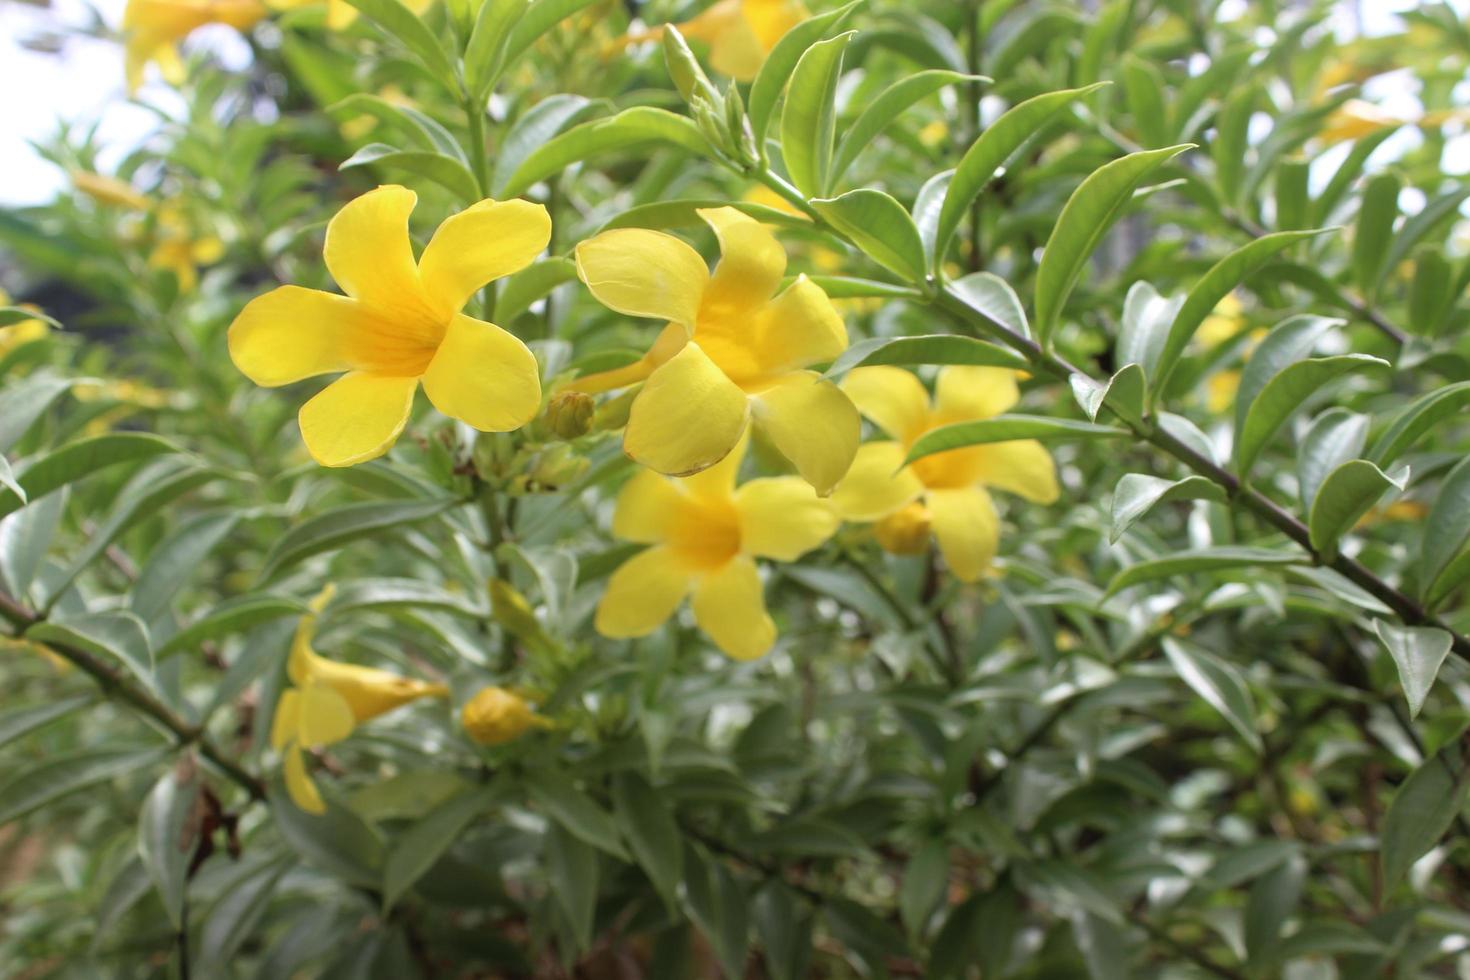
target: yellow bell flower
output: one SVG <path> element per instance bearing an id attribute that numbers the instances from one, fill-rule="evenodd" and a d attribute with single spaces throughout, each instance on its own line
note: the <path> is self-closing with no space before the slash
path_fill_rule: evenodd
<path id="1" fill-rule="evenodd" d="M 382 456 L 393 444 L 407 422 L 420 381 L 431 403 L 441 412 L 484 432 L 516 430 L 537 415 L 541 394 L 536 359 L 521 340 L 501 328 L 459 312 L 484 284 L 527 267 L 549 242 L 551 219 L 543 206 L 524 201 L 482 201 L 442 222 L 416 264 L 407 224 L 417 196 L 403 186 L 382 186 L 349 202 L 329 223 L 324 250 L 326 265 L 347 296 L 285 285 L 249 302 L 228 330 L 228 347 L 235 365 L 257 385 L 280 386 L 325 373 L 348 372 L 305 403 L 298 414 L 302 436 L 312 457 L 323 466 L 346 466 Z"/>
<path id="2" fill-rule="evenodd" d="M 265 15 L 267 8 L 258 0 L 128 0 L 123 19 L 126 75 L 129 93 L 135 92 L 141 84 L 147 63 L 155 62 L 167 83 L 178 85 L 184 80 L 184 67 L 176 45 L 198 27 L 214 23 L 226 24 L 242 31 L 248 29 Z"/>
<path id="3" fill-rule="evenodd" d="M 777 295 L 786 266 L 787 255 L 769 229 L 732 207 L 699 210 L 720 241 L 722 257 L 712 276 L 696 250 L 673 235 L 644 229 L 615 229 L 576 246 L 578 276 L 602 304 L 627 315 L 670 321 L 647 354 L 632 365 L 579 379 L 570 388 L 594 394 L 647 380 L 632 403 L 623 443 L 626 455 L 666 476 L 694 475 L 726 458 L 752 421 L 820 494 L 827 495 L 848 470 L 860 436 L 860 419 L 850 400 L 837 386 L 805 368 L 837 358 L 848 345 L 845 324 L 822 289 L 802 275 Z"/>
<path id="4" fill-rule="evenodd" d="M 292 684 L 279 695 L 272 725 L 271 745 L 282 754 L 286 786 L 292 799 L 301 809 L 318 814 L 325 812 L 325 804 L 306 770 L 302 749 L 323 747 L 348 738 L 356 725 L 422 697 L 445 697 L 448 693 L 446 686 L 403 677 L 388 671 L 331 661 L 312 650 L 317 617 L 330 601 L 335 590 L 329 585 L 310 604 L 310 612 L 301 619 L 294 637 L 288 663 L 288 676 Z"/>
<path id="5" fill-rule="evenodd" d="M 101 204 L 135 210 L 146 210 L 150 205 L 149 199 L 135 189 L 127 182 L 117 178 L 81 170 L 73 170 L 70 176 L 76 188 Z"/>
<path id="6" fill-rule="evenodd" d="M 479 691 L 464 706 L 461 712 L 462 724 L 471 739 L 481 745 L 492 746 L 505 744 L 518 738 L 531 728 L 551 728 L 554 724 L 548 719 L 535 713 L 527 701 L 513 692 L 500 687 L 490 686 Z"/>
<path id="7" fill-rule="evenodd" d="M 797 477 L 759 478 L 734 486 L 747 444 L 743 441 L 718 464 L 697 475 L 678 480 L 641 469 L 619 492 L 611 529 L 617 538 L 650 545 L 614 571 L 596 613 L 595 628 L 606 637 L 622 638 L 648 635 L 671 616 L 690 594 L 696 625 L 726 654 L 738 660 L 756 659 L 769 651 L 776 638 L 776 628 L 765 607 L 756 557 L 788 562 L 821 545 L 836 531 L 839 521 L 831 502 L 817 497 L 809 486 Z"/>
<path id="8" fill-rule="evenodd" d="M 785 33 L 810 15 L 800 0 L 719 0 L 691 20 L 675 25 L 686 38 L 701 40 L 710 45 L 710 62 L 716 71 L 740 81 L 753 81 L 770 52 Z M 627 35 L 622 39 L 623 45 L 659 39 L 664 31 L 661 26 L 646 31 Z"/>
<path id="9" fill-rule="evenodd" d="M 880 521 L 900 513 L 910 535 L 914 525 L 927 521 L 952 572 L 964 582 L 975 582 L 988 568 L 998 549 L 999 521 L 987 487 L 1001 489 L 1044 504 L 1055 501 L 1059 493 L 1053 461 L 1039 441 L 1020 440 L 971 446 L 932 455 L 903 466 L 908 450 L 920 436 L 943 425 L 993 417 L 1013 406 L 1019 398 L 1015 371 L 982 367 L 949 367 L 940 371 L 932 404 L 920 380 L 909 371 L 887 366 L 858 368 L 842 384 L 862 413 L 894 440 L 869 442 L 860 447 L 850 472 L 831 498 L 842 517 L 858 521 Z M 892 524 L 882 531 L 897 543 L 901 527 Z M 923 512 L 908 510 L 917 501 L 922 502 Z"/>
<path id="10" fill-rule="evenodd" d="M 4 357 L 13 350 L 25 344 L 46 337 L 49 332 L 49 325 L 42 319 L 27 319 L 0 328 L 0 357 Z M 0 307 L 12 305 L 10 295 L 0 287 Z M 24 304 L 19 308 L 31 311 L 40 312 L 33 304 Z"/>

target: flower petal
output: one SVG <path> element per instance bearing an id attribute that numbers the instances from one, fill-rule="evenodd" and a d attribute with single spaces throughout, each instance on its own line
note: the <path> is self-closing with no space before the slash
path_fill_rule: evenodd
<path id="1" fill-rule="evenodd" d="M 582 376 L 563 386 L 563 390 L 581 391 L 590 394 L 596 394 L 622 388 L 646 380 L 651 373 L 678 353 L 689 340 L 689 330 L 685 326 L 671 322 L 663 328 L 646 354 L 638 360 L 624 366 Z"/>
<path id="2" fill-rule="evenodd" d="M 722 568 L 702 578 L 695 588 L 692 605 L 696 622 L 722 652 L 736 660 L 754 660 L 768 652 L 776 640 L 776 627 L 766 609 L 761 582 L 754 560 L 746 556 L 739 556 L 726 563 Z"/>
<path id="3" fill-rule="evenodd" d="M 501 432 L 516 429 L 530 421 L 539 410 L 541 397 L 539 370 L 535 357 L 521 340 L 498 326 L 460 314 L 451 319 L 446 334 L 422 378 L 426 395 L 441 413 L 463 421 L 480 431 Z"/>
<path id="4" fill-rule="evenodd" d="M 1019 398 L 1015 371 L 1003 368 L 968 366 L 950 366 L 940 370 L 936 384 L 935 407 L 939 424 L 990 418 L 1000 414 L 1015 405 Z"/>
<path id="5" fill-rule="evenodd" d="M 689 343 L 673 358 L 653 372 L 633 402 L 623 444 L 625 453 L 640 463 L 667 475 L 688 475 L 710 467 L 728 455 L 745 429 L 749 407 L 746 395 L 722 373 L 696 343 Z"/>
<path id="6" fill-rule="evenodd" d="M 668 320 L 691 327 L 695 324 L 709 274 L 704 259 L 688 244 L 670 234 L 643 229 L 614 229 L 576 245 L 575 256 L 579 276 L 601 304 L 626 315 Z"/>
<path id="7" fill-rule="evenodd" d="M 768 228 L 754 219 L 732 207 L 698 209 L 697 213 L 714 231 L 720 243 L 721 256 L 703 296 L 701 313 L 714 315 L 755 310 L 772 298 L 785 272 L 787 257 L 783 248 Z"/>
<path id="8" fill-rule="evenodd" d="M 308 451 L 323 466 L 348 466 L 383 455 L 397 439 L 408 419 L 419 379 L 349 373 L 331 384 L 302 406 L 299 415 L 300 430 Z"/>
<path id="9" fill-rule="evenodd" d="M 320 815 L 326 813 L 326 806 L 314 783 L 306 772 L 303 755 L 299 745 L 293 743 L 286 750 L 283 757 L 284 780 L 291 800 L 301 809 L 312 814 Z"/>
<path id="10" fill-rule="evenodd" d="M 860 367 L 850 372 L 842 383 L 842 387 L 861 413 L 891 437 L 906 445 L 928 427 L 929 397 L 919 379 L 910 372 L 891 366 Z"/>
<path id="11" fill-rule="evenodd" d="M 352 708 L 342 694 L 330 687 L 320 683 L 310 683 L 300 691 L 298 737 L 302 744 L 311 747 L 322 746 L 343 740 L 351 734 L 355 726 L 355 721 Z"/>
<path id="12" fill-rule="evenodd" d="M 763 49 L 768 53 L 791 28 L 811 15 L 805 5 L 797 0 L 745 0 L 741 5 L 743 14 Z"/>
<path id="13" fill-rule="evenodd" d="M 680 483 L 687 494 L 707 502 L 731 502 L 738 476 L 746 456 L 749 442 L 749 430 L 747 426 L 730 452 L 716 464 L 695 474 L 680 479 Z"/>
<path id="14" fill-rule="evenodd" d="M 344 292 L 379 310 L 414 313 L 428 308 L 408 232 L 409 217 L 416 203 L 415 193 L 399 185 L 383 185 L 347 203 L 329 222 L 324 245 L 325 262 L 334 279 Z"/>
<path id="15" fill-rule="evenodd" d="M 827 496 L 848 471 L 858 447 L 861 425 L 858 413 L 848 396 L 834 384 L 811 372 L 795 372 L 751 398 L 752 416 L 775 445 L 819 495 Z"/>
<path id="16" fill-rule="evenodd" d="M 835 360 L 848 347 L 848 336 L 843 319 L 820 286 L 802 274 L 763 309 L 756 325 L 756 341 L 759 347 L 758 358 L 766 372 L 776 373 L 799 369 Z"/>
<path id="17" fill-rule="evenodd" d="M 1043 445 L 1035 440 L 1018 440 L 978 446 L 979 481 L 988 487 L 1006 490 L 1038 503 L 1049 504 L 1057 500 L 1059 492 L 1054 461 Z"/>
<path id="18" fill-rule="evenodd" d="M 933 530 L 943 556 L 953 574 L 963 582 L 977 581 L 989 567 L 998 547 L 998 520 L 991 497 L 982 488 L 970 487 L 959 489 L 930 490 L 926 496 L 926 503 L 930 513 Z"/>
<path id="19" fill-rule="evenodd" d="M 602 635 L 615 638 L 638 637 L 651 633 L 672 615 L 689 590 L 690 574 L 668 548 L 655 546 L 635 555 L 616 570 L 611 577 L 596 612 L 595 627 Z"/>
<path id="20" fill-rule="evenodd" d="M 906 451 L 900 443 L 889 441 L 864 443 L 858 449 L 848 473 L 834 491 L 830 500 L 844 519 L 860 521 L 878 520 L 899 510 L 915 500 L 923 492 L 923 485 L 911 468 L 902 466 Z"/>
<path id="21" fill-rule="evenodd" d="M 617 497 L 612 522 L 612 535 L 623 540 L 652 544 L 665 541 L 683 503 L 684 495 L 670 479 L 647 469 L 639 469 L 623 486 Z"/>
<path id="22" fill-rule="evenodd" d="M 277 701 L 272 720 L 270 739 L 271 746 L 279 752 L 285 745 L 299 737 L 301 704 L 299 690 L 288 687 L 282 691 Z"/>
<path id="23" fill-rule="evenodd" d="M 834 534 L 840 522 L 837 513 L 829 500 L 817 497 L 811 486 L 802 479 L 793 477 L 751 479 L 735 492 L 736 506 L 740 514 L 741 548 L 748 554 L 789 562 L 818 547 Z"/>
<path id="24" fill-rule="evenodd" d="M 544 206 L 521 200 L 496 201 L 484 200 L 448 218 L 439 226 L 423 253 L 419 266 L 420 276 L 432 303 L 446 316 L 459 312 L 472 295 L 490 281 L 512 274 L 528 266 L 547 246 L 551 233 L 550 217 Z"/>
<path id="25" fill-rule="evenodd" d="M 250 301 L 233 321 L 226 335 L 229 353 L 237 368 L 256 384 L 272 387 L 291 383 L 316 375 L 344 371 L 352 367 L 348 352 L 354 335 L 364 328 L 367 317 L 356 300 L 334 294 L 289 285 L 282 286 Z"/>

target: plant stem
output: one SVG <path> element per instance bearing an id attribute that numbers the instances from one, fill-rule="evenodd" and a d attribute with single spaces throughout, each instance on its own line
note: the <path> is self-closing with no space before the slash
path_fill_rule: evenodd
<path id="1" fill-rule="evenodd" d="M 487 152 L 485 126 L 485 105 L 476 105 L 473 100 L 466 100 L 465 109 L 468 121 L 468 131 L 469 147 L 474 175 L 482 198 L 490 198 L 491 183 Z"/>

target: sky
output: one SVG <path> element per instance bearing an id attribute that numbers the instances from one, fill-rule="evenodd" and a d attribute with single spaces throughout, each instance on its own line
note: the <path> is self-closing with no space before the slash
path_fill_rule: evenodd
<path id="1" fill-rule="evenodd" d="M 148 108 L 128 102 L 124 89 L 122 49 L 116 41 L 79 36 L 72 32 L 93 23 L 94 11 L 112 28 L 118 28 L 126 0 L 52 0 L 48 6 L 22 0 L 0 0 L 0 92 L 6 93 L 0 137 L 0 207 L 33 204 L 49 201 L 65 184 L 64 174 L 37 154 L 27 141 L 52 136 L 60 123 L 87 125 L 100 119 L 98 137 L 103 149 L 98 164 L 106 172 L 157 129 L 158 119 Z M 1416 7 L 1416 0 L 1362 0 L 1342 3 L 1336 16 L 1339 35 L 1352 36 L 1360 22 L 1365 33 L 1380 34 L 1396 29 L 1395 11 Z M 249 63 L 249 47 L 227 27 L 201 29 L 189 41 L 190 48 L 209 47 L 228 65 L 242 68 Z M 156 79 L 143 86 L 138 97 L 172 116 L 182 111 L 179 98 Z M 22 44 L 35 38 L 60 40 L 61 55 L 42 53 Z M 1228 18 L 1248 0 L 1223 0 L 1222 16 Z M 1454 0 L 1462 14 L 1470 9 L 1470 0 Z"/>

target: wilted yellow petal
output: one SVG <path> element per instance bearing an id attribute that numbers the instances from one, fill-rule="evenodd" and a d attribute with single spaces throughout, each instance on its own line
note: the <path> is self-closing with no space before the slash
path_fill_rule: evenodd
<path id="1" fill-rule="evenodd" d="M 521 200 L 496 201 L 484 200 L 448 218 L 439 226 L 423 253 L 419 267 L 421 279 L 432 303 L 444 317 L 458 313 L 472 295 L 490 281 L 512 274 L 528 266 L 547 246 L 551 232 L 550 216 L 544 206 Z"/>
<path id="2" fill-rule="evenodd" d="M 715 232 L 720 244 L 721 258 L 704 293 L 700 314 L 700 318 L 734 316 L 759 308 L 773 296 L 785 272 L 787 259 L 785 251 L 768 228 L 733 207 L 698 209 L 698 214 Z"/>
<path id="3" fill-rule="evenodd" d="M 285 783 L 292 801 L 301 809 L 310 813 L 319 815 L 326 812 L 326 807 L 322 798 L 314 783 L 306 772 L 303 755 L 299 746 L 293 742 L 286 750 L 283 757 L 283 764 Z"/>
<path id="4" fill-rule="evenodd" d="M 723 568 L 701 578 L 696 586 L 692 603 L 696 623 L 725 654 L 737 660 L 751 660 L 761 657 L 770 650 L 776 639 L 776 628 L 765 607 L 762 585 L 754 561 L 745 555 L 727 562 Z"/>
<path id="5" fill-rule="evenodd" d="M 751 398 L 753 420 L 819 495 L 827 496 L 848 471 L 858 446 L 861 427 L 859 415 L 848 396 L 834 384 L 811 372 L 796 372 Z"/>
<path id="6" fill-rule="evenodd" d="M 954 422 L 991 418 L 1004 412 L 1019 401 L 1019 391 L 1016 381 L 1016 372 L 1003 368 L 968 366 L 949 366 L 940 370 L 936 384 L 934 424 L 949 424 Z"/>
<path id="7" fill-rule="evenodd" d="M 746 554 L 793 562 L 803 554 L 820 546 L 836 531 L 840 520 L 830 501 L 817 497 L 811 486 L 797 477 L 775 477 L 751 480 L 740 487 L 735 494 L 735 502 L 740 518 L 740 540 L 742 549 Z"/>
<path id="8" fill-rule="evenodd" d="M 642 229 L 615 229 L 600 234 L 576 246 L 575 255 L 579 277 L 602 304 L 626 315 L 667 320 L 693 327 L 696 321 L 709 274 L 704 259 L 687 243 L 666 233 Z"/>
<path id="9" fill-rule="evenodd" d="M 892 438 L 907 445 L 928 427 L 929 411 L 929 396 L 917 377 L 909 372 L 892 366 L 859 367 L 847 375 L 841 386 L 861 413 Z"/>
<path id="10" fill-rule="evenodd" d="M 388 377 L 350 372 L 331 384 L 302 406 L 298 418 L 303 439 L 312 457 L 321 465 L 337 467 L 355 464 L 383 455 L 394 443 L 408 420 L 419 379 L 411 377 Z"/>
<path id="11" fill-rule="evenodd" d="M 709 359 L 696 343 L 690 343 L 651 375 L 633 403 L 623 441 L 624 452 L 637 461 L 667 475 L 690 475 L 715 464 L 729 453 L 746 427 L 748 411 L 747 396 Z"/>
<path id="12" fill-rule="evenodd" d="M 315 747 L 330 744 L 348 738 L 354 727 L 354 717 L 352 709 L 341 693 L 326 685 L 315 681 L 300 689 L 298 739 L 304 746 Z"/>
<path id="13" fill-rule="evenodd" d="M 839 514 L 849 520 L 866 521 L 877 520 L 895 512 L 916 499 L 925 489 L 911 468 L 903 467 L 905 449 L 900 443 L 889 441 L 864 443 L 858 449 L 849 471 L 834 491 L 830 499 Z"/>
<path id="14" fill-rule="evenodd" d="M 461 420 L 481 431 L 501 432 L 516 429 L 530 421 L 539 411 L 541 395 L 538 366 L 533 354 L 521 340 L 499 327 L 461 314 L 455 316 L 422 379 L 426 395 L 441 413 Z"/>
<path id="15" fill-rule="evenodd" d="M 349 353 L 353 340 L 366 329 L 367 315 L 354 299 L 320 291 L 287 285 L 275 289 L 249 302 L 232 323 L 227 334 L 227 346 L 234 365 L 253 382 L 265 386 L 279 386 L 322 374 L 348 370 L 352 365 Z"/>
<path id="16" fill-rule="evenodd" d="M 1059 495 L 1059 491 L 1054 461 L 1043 445 L 1035 440 L 1020 440 L 978 446 L 979 481 L 986 486 L 1015 493 L 1031 501 L 1046 504 L 1055 502 Z"/>
<path id="17" fill-rule="evenodd" d="M 325 262 L 334 279 L 345 292 L 377 310 L 391 311 L 405 319 L 426 315 L 429 309 L 415 261 L 408 229 L 409 217 L 416 203 L 415 193 L 399 185 L 384 185 L 355 198 L 344 206 L 328 223 L 324 247 Z"/>
<path id="18" fill-rule="evenodd" d="M 963 582 L 973 582 L 979 579 L 990 566 L 998 547 L 999 522 L 992 500 L 982 488 L 970 488 L 930 490 L 926 495 L 925 501 L 942 555 L 953 574 Z"/>
<path id="19" fill-rule="evenodd" d="M 670 479 L 647 469 L 639 469 L 623 486 L 617 497 L 612 523 L 612 532 L 615 537 L 628 541 L 650 544 L 664 542 L 684 503 L 684 495 Z"/>
<path id="20" fill-rule="evenodd" d="M 610 578 L 596 612 L 595 627 L 602 635 L 614 638 L 639 637 L 652 632 L 672 615 L 689 590 L 690 574 L 669 549 L 656 545 L 636 555 L 619 567 Z"/>

